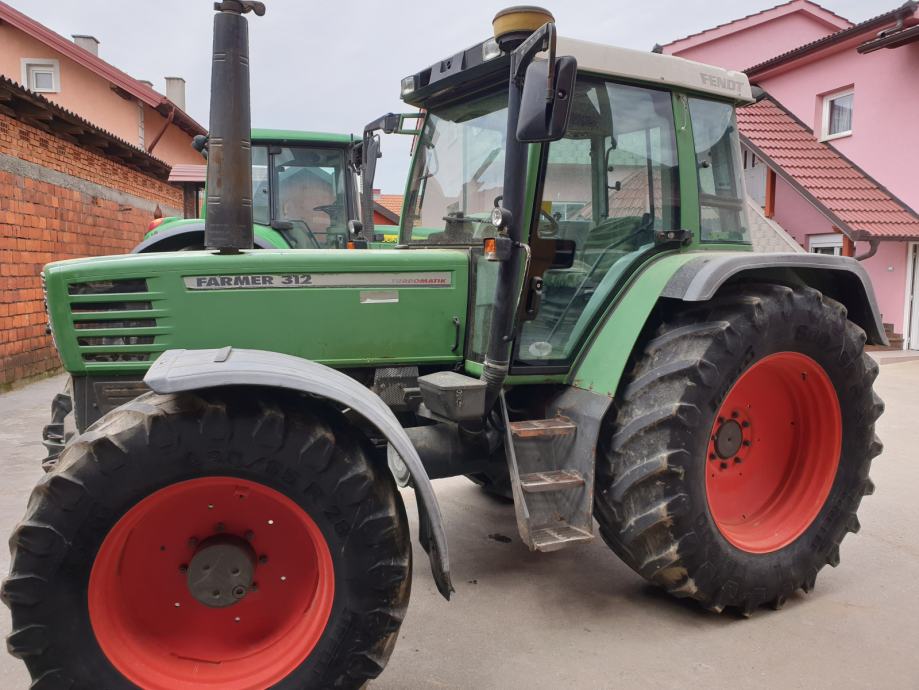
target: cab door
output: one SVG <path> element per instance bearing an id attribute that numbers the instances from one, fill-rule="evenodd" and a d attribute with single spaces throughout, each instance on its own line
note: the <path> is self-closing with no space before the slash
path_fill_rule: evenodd
<path id="1" fill-rule="evenodd" d="M 549 144 L 543 156 L 541 201 L 530 239 L 532 257 L 526 286 L 541 278 L 542 296 L 537 310 L 523 308 L 512 373 L 564 373 L 596 318 L 621 287 L 624 280 L 654 248 L 657 231 L 679 228 L 680 183 L 671 91 L 583 77 L 578 82 L 569 128 L 565 138 Z"/>

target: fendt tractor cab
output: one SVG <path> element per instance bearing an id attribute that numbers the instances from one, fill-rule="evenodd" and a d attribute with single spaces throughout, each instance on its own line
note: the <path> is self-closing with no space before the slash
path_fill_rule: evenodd
<path id="1" fill-rule="evenodd" d="M 752 101 L 745 75 L 662 55 L 559 38 L 548 11 L 516 7 L 495 17 L 493 37 L 402 80 L 403 98 L 427 112 L 414 154 L 398 247 L 391 250 L 252 250 L 246 13 L 261 3 L 223 0 L 216 14 L 205 250 L 59 261 L 45 267 L 48 315 L 61 358 L 83 400 L 80 431 L 36 489 L 11 539 L 12 565 L 1 594 L 13 613 L 8 645 L 42 687 L 233 689 L 356 687 L 384 670 L 409 600 L 412 549 L 399 485 L 413 488 L 434 582 L 445 598 L 453 591 L 446 533 L 431 480 L 463 474 L 511 495 L 522 542 L 535 552 L 578 547 L 598 534 L 634 570 L 676 597 L 691 597 L 711 611 L 779 606 L 798 589 L 810 590 L 821 567 L 838 564 L 842 537 L 858 528 L 857 507 L 872 488 L 868 466 L 881 449 L 873 428 L 884 406 L 871 390 L 877 370 L 863 346 L 884 341 L 870 283 L 857 261 L 821 255 L 752 254 L 749 247 L 734 107 Z M 129 400 L 100 417 L 99 408 L 120 395 Z M 133 399 L 141 380 L 150 391 Z"/>

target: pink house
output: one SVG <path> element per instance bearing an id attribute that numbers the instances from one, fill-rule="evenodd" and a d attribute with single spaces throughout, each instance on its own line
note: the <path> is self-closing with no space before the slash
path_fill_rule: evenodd
<path id="1" fill-rule="evenodd" d="M 206 133 L 205 129 L 185 112 L 185 81 L 180 78 L 166 78 L 167 95 L 160 94 L 148 83 L 133 78 L 99 57 L 99 41 L 92 36 L 78 35 L 68 40 L 0 0 L 0 74 L 91 122 L 102 129 L 172 165 L 178 163 L 202 163 L 201 156 L 191 146 L 192 136 Z"/>
<path id="2" fill-rule="evenodd" d="M 744 71 L 761 91 L 760 101 L 738 112 L 748 194 L 807 251 L 855 256 L 863 261 L 874 282 L 878 302 L 894 344 L 919 350 L 919 213 L 919 186 L 913 166 L 919 152 L 919 140 L 913 134 L 919 103 L 919 2 L 910 2 L 856 25 L 809 0 L 792 1 L 655 48 L 662 52 Z"/>

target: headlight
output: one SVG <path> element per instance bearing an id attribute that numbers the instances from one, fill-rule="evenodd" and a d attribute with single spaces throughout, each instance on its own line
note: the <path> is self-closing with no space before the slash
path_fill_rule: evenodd
<path id="1" fill-rule="evenodd" d="M 415 90 L 415 76 L 414 75 L 403 78 L 401 81 L 401 95 L 403 96 L 407 95 L 411 93 Z"/>

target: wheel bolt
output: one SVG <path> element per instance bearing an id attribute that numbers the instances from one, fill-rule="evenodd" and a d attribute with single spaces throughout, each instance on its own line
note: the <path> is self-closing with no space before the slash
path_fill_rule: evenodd
<path id="1" fill-rule="evenodd" d="M 742 461 L 743 460 L 739 457 L 735 457 L 734 459 L 734 463 L 736 464 L 740 464 Z"/>
<path id="2" fill-rule="evenodd" d="M 737 411 L 733 411 L 731 414 L 731 417 L 735 419 L 738 417 L 739 417 L 739 413 Z"/>
<path id="3" fill-rule="evenodd" d="M 727 469 L 728 465 L 728 463 L 723 461 L 720 464 L 720 469 L 722 470 Z"/>
<path id="4" fill-rule="evenodd" d="M 220 522 L 215 525 L 215 531 L 218 532 L 222 532 L 226 529 L 224 523 Z"/>
<path id="5" fill-rule="evenodd" d="M 186 564 L 181 564 L 179 567 L 179 571 L 182 573 L 186 573 L 188 569 L 188 565 Z"/>
<path id="6" fill-rule="evenodd" d="M 237 586 L 233 588 L 232 593 L 235 598 L 239 599 L 243 598 L 246 594 L 246 588 L 242 586 Z"/>
<path id="7" fill-rule="evenodd" d="M 747 428 L 751 425 L 750 424 L 748 421 L 743 421 L 742 423 L 742 427 Z"/>
<path id="8" fill-rule="evenodd" d="M 188 546 L 192 548 L 196 547 L 198 543 L 198 539 L 195 537 L 191 537 L 188 541 Z"/>
<path id="9" fill-rule="evenodd" d="M 711 460 L 715 460 L 717 457 L 715 453 L 710 453 L 709 455 L 709 459 Z"/>
<path id="10" fill-rule="evenodd" d="M 268 562 L 268 558 L 267 555 L 263 555 L 259 556 L 259 563 L 264 565 Z"/>
<path id="11" fill-rule="evenodd" d="M 250 530 L 245 532 L 245 539 L 250 541 L 255 538 L 254 537 L 254 532 Z"/>
<path id="12" fill-rule="evenodd" d="M 749 447 L 751 446 L 751 442 L 749 440 L 745 440 L 744 439 L 743 444 L 745 447 Z"/>

